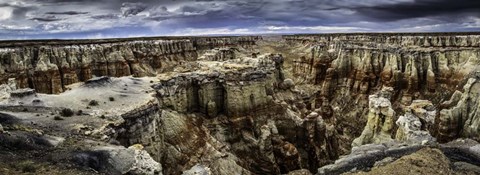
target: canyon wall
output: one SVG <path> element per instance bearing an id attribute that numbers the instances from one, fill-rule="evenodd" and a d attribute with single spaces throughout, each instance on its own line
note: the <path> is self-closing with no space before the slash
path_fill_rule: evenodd
<path id="1" fill-rule="evenodd" d="M 403 113 L 402 108 L 409 105 L 414 100 L 429 100 L 439 109 L 447 108 L 448 104 L 440 105 L 444 102 L 448 101 L 455 91 L 458 96 L 469 77 L 474 77 L 480 69 L 480 36 L 476 34 L 444 34 L 440 33 L 432 34 L 410 34 L 338 34 L 316 35 L 298 35 L 284 36 L 285 41 L 294 48 L 309 48 L 302 50 L 306 53 L 292 61 L 292 74 L 301 82 L 314 85 L 320 89 L 314 101 L 317 104 L 327 103 L 335 109 L 336 127 L 339 133 L 343 133 L 340 143 L 345 150 L 349 150 L 349 145 L 355 137 L 361 136 L 362 127 L 367 123 L 368 109 L 368 96 L 380 90 L 384 87 L 393 87 L 391 100 L 393 109 L 401 113 L 394 117 L 393 122 Z M 476 114 L 471 110 L 462 113 L 454 112 L 464 108 L 457 105 L 457 109 L 447 110 L 436 116 L 435 124 L 428 129 L 440 140 L 447 141 L 460 136 L 469 136 L 472 129 L 464 130 L 465 121 L 474 122 L 471 116 Z M 454 116 L 464 116 L 462 117 L 443 117 L 452 111 Z M 396 132 L 389 132 L 392 139 Z M 450 107 L 457 103 L 454 99 Z"/>
<path id="2" fill-rule="evenodd" d="M 42 93 L 59 93 L 65 91 L 67 85 L 87 80 L 95 76 L 110 76 L 117 77 L 133 75 L 138 77 L 145 76 L 154 76 L 158 73 L 170 71 L 177 65 L 187 62 L 197 60 L 199 51 L 221 47 L 235 46 L 246 47 L 254 44 L 260 37 L 219 37 L 201 38 L 193 37 L 191 38 L 182 38 L 135 40 L 131 40 L 123 41 L 122 39 L 81 41 L 60 41 L 40 42 L 28 41 L 16 43 L 10 43 L 8 42 L 0 44 L 0 83 L 5 84 L 9 78 L 15 78 L 19 88 L 33 88 Z"/>

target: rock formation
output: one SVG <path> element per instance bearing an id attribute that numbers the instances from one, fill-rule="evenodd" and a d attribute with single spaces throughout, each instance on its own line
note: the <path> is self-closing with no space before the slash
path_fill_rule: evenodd
<path id="1" fill-rule="evenodd" d="M 267 58 L 252 60 L 242 60 L 247 63 L 254 61 L 251 65 L 245 64 L 245 65 L 232 62 L 198 62 L 201 67 L 208 67 L 208 71 L 203 70 L 199 71 L 180 74 L 170 78 L 167 78 L 153 88 L 157 90 L 160 101 L 160 105 L 181 112 L 187 112 L 198 111 L 213 117 L 220 113 L 226 114 L 232 116 L 237 116 L 246 114 L 264 106 L 271 102 L 271 97 L 268 98 L 267 90 L 272 91 L 274 85 L 277 81 L 278 74 L 273 61 L 277 56 L 268 54 Z"/>
<path id="2" fill-rule="evenodd" d="M 14 78 L 10 78 L 9 80 L 8 78 L 8 83 L 6 84 L 1 84 L 0 87 L 0 101 L 2 101 L 9 98 L 10 93 L 15 90 L 17 89 L 16 83 Z"/>
<path id="3" fill-rule="evenodd" d="M 407 107 L 404 115 L 400 116 L 396 122 L 398 129 L 396 133 L 395 139 L 399 141 L 405 142 L 411 144 L 424 144 L 435 141 L 435 138 L 432 137 L 428 130 L 430 125 L 431 127 L 434 123 L 434 120 L 436 115 L 436 111 L 433 106 L 431 102 L 424 100 L 414 100 L 411 105 Z"/>
<path id="4" fill-rule="evenodd" d="M 479 77 L 469 78 L 463 89 L 463 93 L 459 91 L 456 91 L 449 100 L 442 103 L 442 107 L 445 107 L 440 112 L 438 120 L 438 138 L 443 141 L 447 140 L 447 141 L 458 137 L 479 138 L 480 114 L 479 110 L 480 105 L 479 101 L 480 93 L 480 86 Z"/>
<path id="5" fill-rule="evenodd" d="M 387 142 L 392 140 L 391 135 L 393 128 L 395 113 L 390 102 L 390 98 L 393 88 L 387 87 L 378 93 L 373 95 L 369 95 L 369 112 L 367 116 L 368 120 L 364 130 L 360 136 L 353 141 L 352 146 L 357 146 L 369 143 L 380 143 Z"/>

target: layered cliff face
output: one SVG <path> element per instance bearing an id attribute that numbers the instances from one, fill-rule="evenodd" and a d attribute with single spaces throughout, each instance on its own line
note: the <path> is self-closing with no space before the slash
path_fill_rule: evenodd
<path id="1" fill-rule="evenodd" d="M 468 75 L 475 67 L 478 63 L 479 50 L 475 47 L 457 48 L 419 48 L 415 46 L 409 47 L 405 47 L 383 44 L 377 44 L 371 47 L 367 42 L 359 45 L 350 43 L 334 42 L 312 46 L 310 57 L 304 57 L 294 61 L 294 74 L 299 75 L 305 74 L 310 82 L 323 86 L 322 92 L 325 96 L 332 92 L 332 87 L 345 85 L 351 93 L 357 93 L 366 94 L 370 93 L 382 85 L 395 87 L 403 92 L 402 97 L 409 101 L 416 92 L 420 93 L 437 92 L 441 87 L 451 91 L 463 80 L 463 76 Z M 332 80 L 344 80 L 344 82 L 340 81 L 329 81 Z"/>
<path id="2" fill-rule="evenodd" d="M 26 43 L 23 45 L 7 45 L 0 49 L 0 83 L 6 83 L 8 78 L 15 78 L 19 87 L 23 88 L 27 87 L 36 89 L 38 92 L 47 93 L 59 93 L 65 91 L 67 85 L 87 80 L 96 76 L 110 76 L 117 77 L 133 75 L 138 77 L 149 76 L 153 76 L 158 73 L 170 71 L 178 65 L 191 61 L 197 60 L 198 56 L 197 52 L 201 52 L 206 49 L 213 49 L 218 47 L 235 46 L 246 47 L 254 44 L 258 37 L 227 37 L 225 38 L 188 38 L 135 41 L 129 41 L 115 40 L 102 42 L 97 44 L 93 41 L 90 43 L 81 42 L 49 43 Z"/>
<path id="3" fill-rule="evenodd" d="M 449 100 L 441 104 L 444 109 L 441 110 L 439 115 L 437 124 L 438 126 L 438 136 L 441 141 L 449 140 L 460 137 L 465 137 L 470 138 L 479 139 L 479 126 L 480 114 L 478 109 L 479 107 L 479 100 L 480 86 L 478 74 L 475 78 L 470 78 L 467 82 L 463 88 L 463 92 L 456 91 Z"/>
<path id="4" fill-rule="evenodd" d="M 241 174 L 272 174 L 285 173 L 302 168 L 315 169 L 331 160 L 337 157 L 335 132 L 330 121 L 324 121 L 320 115 L 324 111 L 313 112 L 309 114 L 302 103 L 297 103 L 298 107 L 289 108 L 301 98 L 299 92 L 294 90 L 293 81 L 288 79 L 284 80 L 282 66 L 284 59 L 281 55 L 269 54 L 261 54 L 253 58 L 249 57 L 227 60 L 223 62 L 213 61 L 197 61 L 195 66 L 186 66 L 198 68 L 189 72 L 174 74 L 159 74 L 160 83 L 153 86 L 156 90 L 160 106 L 166 111 L 176 111 L 166 113 L 169 118 L 168 123 L 175 121 L 186 121 L 178 131 L 167 137 L 172 138 L 189 138 L 188 141 L 179 139 L 167 139 L 165 144 L 173 146 L 166 157 L 169 168 L 165 168 L 169 173 L 180 170 L 185 171 L 196 163 L 209 168 L 209 171 L 217 173 L 232 171 Z M 216 158 L 205 155 L 197 158 L 192 156 L 205 151 L 205 149 L 212 151 L 212 155 L 221 154 L 222 158 Z M 174 145 L 184 145 L 182 149 L 175 148 Z M 200 136 L 184 135 L 188 133 L 197 134 Z M 233 169 L 226 171 L 225 166 Z M 192 112 L 196 115 L 185 115 Z M 183 115 L 188 119 L 181 119 Z M 215 163 L 218 159 L 223 161 Z"/>
<path id="5" fill-rule="evenodd" d="M 283 59 L 282 57 L 268 54 L 268 58 L 254 59 L 244 58 L 240 63 L 227 61 L 223 62 L 216 62 L 202 61 L 196 62 L 201 70 L 185 73 L 176 74 L 172 77 L 167 76 L 162 78 L 161 83 L 154 87 L 157 91 L 162 106 L 171 108 L 180 112 L 191 112 L 198 111 L 213 117 L 220 113 L 232 116 L 239 116 L 244 115 L 271 102 L 272 96 L 269 102 L 268 91 L 272 92 L 274 83 L 277 83 L 280 72 L 275 68 L 275 61 Z"/>
<path id="6" fill-rule="evenodd" d="M 316 85 L 319 89 L 317 100 L 319 102 L 327 101 L 335 111 L 338 121 L 336 127 L 347 137 L 342 137 L 345 143 L 351 143 L 354 137 L 359 136 L 362 127 L 367 120 L 368 95 L 375 93 L 383 87 L 390 87 L 394 89 L 392 96 L 392 108 L 398 110 L 403 106 L 408 106 L 414 99 L 428 99 L 436 106 L 449 99 L 456 90 L 460 90 L 467 78 L 478 69 L 480 51 L 478 47 L 480 43 L 478 35 L 406 34 L 386 34 L 382 35 L 366 34 L 358 35 L 312 35 L 284 36 L 286 42 L 293 46 L 292 52 L 304 52 L 292 61 L 292 74 L 300 78 L 299 82 Z M 436 133 L 435 129 L 431 126 L 430 131 Z M 344 144 L 345 150 L 349 149 L 347 144 Z M 393 122 L 399 117 L 395 116 Z"/>

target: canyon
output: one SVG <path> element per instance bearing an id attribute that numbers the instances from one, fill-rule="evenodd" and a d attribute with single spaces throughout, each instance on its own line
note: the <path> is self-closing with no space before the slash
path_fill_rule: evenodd
<path id="1" fill-rule="evenodd" d="M 294 35 L 132 38 L 124 39 L 4 41 L 0 43 L 0 158 L 11 161 L 0 163 L 0 174 L 12 174 L 29 172 L 29 167 L 34 167 L 35 174 L 318 174 L 373 174 L 393 172 L 400 174 L 426 174 L 430 173 L 467 174 L 480 174 L 480 33 L 358 33 L 354 34 L 316 34 Z"/>

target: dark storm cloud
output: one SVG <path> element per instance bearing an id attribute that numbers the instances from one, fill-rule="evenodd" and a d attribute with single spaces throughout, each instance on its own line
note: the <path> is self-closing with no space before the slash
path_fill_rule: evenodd
<path id="1" fill-rule="evenodd" d="M 122 3 L 121 12 L 122 10 L 122 15 L 125 17 L 132 15 L 135 15 L 143 11 L 147 8 L 147 5 L 143 3 L 139 2 L 132 3 L 130 2 L 124 2 L 126 3 Z"/>
<path id="2" fill-rule="evenodd" d="M 356 8 L 360 14 L 364 15 L 371 18 L 382 20 L 396 20 L 413 18 L 449 15 L 461 14 L 467 14 L 467 13 L 471 15 L 480 16 L 480 0 L 416 0 L 413 2 L 407 2 L 398 4 L 390 5 L 383 5 L 371 7 L 364 7 Z"/>
<path id="3" fill-rule="evenodd" d="M 63 20 L 60 18 L 55 17 L 57 16 L 46 16 L 44 17 L 39 17 L 31 18 L 31 20 L 43 22 L 50 22 Z"/>
<path id="4" fill-rule="evenodd" d="M 55 15 L 77 15 L 84 14 L 88 14 L 89 12 L 71 11 L 65 11 L 63 12 L 47 12 L 44 14 Z"/>
<path id="5" fill-rule="evenodd" d="M 101 15 L 97 15 L 91 16 L 91 18 L 96 19 L 105 19 L 107 20 L 116 19 L 120 18 L 116 15 L 114 14 L 103 14 Z"/>

